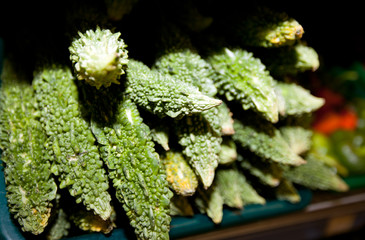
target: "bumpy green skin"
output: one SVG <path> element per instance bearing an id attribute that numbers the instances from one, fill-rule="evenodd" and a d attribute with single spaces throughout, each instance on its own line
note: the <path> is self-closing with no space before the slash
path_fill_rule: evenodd
<path id="1" fill-rule="evenodd" d="M 219 154 L 220 150 L 222 121 L 218 117 L 218 110 L 216 107 L 192 116 L 187 116 L 177 123 L 177 131 L 179 139 L 179 143 L 183 146 L 183 152 L 192 167 L 200 178 L 205 188 L 208 188 L 212 182 L 214 177 L 214 171 L 218 164 Z M 217 92 L 212 80 L 210 77 L 212 70 L 211 66 L 197 54 L 187 49 L 179 51 L 165 54 L 156 61 L 154 68 L 164 74 L 170 75 L 184 82 L 192 85 L 196 87 L 202 92 L 208 96 L 213 97 Z"/>
<path id="2" fill-rule="evenodd" d="M 108 178 L 97 148 L 95 144 L 95 139 L 89 127 L 88 122 L 82 117 L 78 101 L 78 91 L 73 77 L 69 68 L 65 67 L 49 66 L 39 71 L 36 75 L 33 82 L 39 109 L 41 116 L 40 121 L 48 136 L 45 146 L 51 156 L 52 166 L 52 172 L 58 176 L 60 188 L 67 188 L 72 196 L 75 197 L 77 203 L 83 203 L 88 210 L 92 210 L 104 219 L 109 219 L 111 212 L 111 197 L 108 192 L 109 185 Z"/>
<path id="3" fill-rule="evenodd" d="M 324 99 L 311 95 L 310 91 L 295 83 L 277 82 L 275 87 L 278 98 L 280 115 L 285 116 L 296 116 L 301 115 L 307 113 L 311 113 L 316 110 L 320 108 L 324 103 Z"/>
<path id="4" fill-rule="evenodd" d="M 224 199 L 219 189 L 216 184 L 213 184 L 210 188 L 206 190 L 198 189 L 198 195 L 197 193 L 194 199 L 194 202 L 196 206 L 201 213 L 205 214 L 216 224 L 222 223 L 221 222 L 223 218 L 223 213 Z"/>
<path id="5" fill-rule="evenodd" d="M 311 149 L 312 132 L 313 134 L 312 130 L 299 126 L 291 126 L 287 125 L 289 126 L 284 126 L 279 128 L 280 131 L 283 137 L 287 142 L 292 150 L 298 155 L 303 154 Z"/>
<path id="6" fill-rule="evenodd" d="M 198 181 L 197 177 L 192 169 L 184 158 L 181 152 L 168 151 L 165 155 L 161 157 L 162 163 L 166 172 L 167 181 L 169 182 L 169 186 L 179 195 L 186 196 L 190 196 L 194 194 L 198 186 Z"/>
<path id="7" fill-rule="evenodd" d="M 163 149 L 167 151 L 170 150 L 169 143 L 169 126 L 160 124 L 162 125 L 158 125 L 153 128 L 151 128 L 151 136 L 153 141 L 154 141 L 163 147 Z"/>
<path id="8" fill-rule="evenodd" d="M 177 134 L 179 138 L 179 143 L 183 148 L 183 152 L 189 164 L 194 170 L 205 188 L 211 187 L 215 174 L 215 170 L 219 162 L 219 154 L 221 147 L 222 138 L 211 127 L 207 119 L 207 115 L 199 114 L 194 114 L 196 115 L 187 116 L 179 121 L 177 124 Z"/>
<path id="9" fill-rule="evenodd" d="M 301 39 L 304 32 L 303 27 L 294 19 L 290 17 L 284 12 L 278 12 L 266 7 L 261 7 L 246 17 L 236 23 L 234 30 L 239 43 L 245 46 L 260 47 L 264 47 L 268 48 L 273 47 L 279 47 L 294 44 L 297 40 Z"/>
<path id="10" fill-rule="evenodd" d="M 248 154 L 243 155 L 239 154 L 237 158 L 239 163 L 239 166 L 243 169 L 248 170 L 251 175 L 256 177 L 259 181 L 261 183 L 272 187 L 276 187 L 279 185 L 282 173 L 282 172 L 281 168 L 277 166 L 278 165 L 272 162 L 269 163 L 265 161 L 261 158 L 254 154 Z"/>
<path id="11" fill-rule="evenodd" d="M 196 87 L 167 75 L 152 70 L 147 66 L 141 62 L 130 59 L 128 64 L 127 75 L 126 92 L 136 104 L 153 113 L 160 116 L 168 116 L 173 118 L 180 117 L 188 114 L 201 112 L 219 105 L 223 101 L 212 98 L 200 92 Z"/>
<path id="12" fill-rule="evenodd" d="M 161 163 L 159 155 L 155 151 L 154 144 L 150 135 L 150 130 L 148 126 L 144 124 L 136 105 L 131 100 L 104 89 L 93 102 L 94 109 L 92 117 L 92 130 L 98 141 L 100 153 L 108 168 L 109 176 L 116 191 L 116 197 L 121 203 L 128 217 L 138 239 L 168 239 L 171 219 L 169 206 L 172 193 L 169 188 L 165 173 Z M 86 94 L 89 96 L 97 96 L 97 94 Z"/>
<path id="13" fill-rule="evenodd" d="M 320 63 L 318 53 L 311 47 L 307 46 L 303 44 L 295 44 L 297 45 L 280 48 L 271 49 L 266 55 L 262 57 L 263 61 L 267 68 L 273 76 L 297 75 L 299 73 L 307 71 L 316 71 L 319 67 Z"/>
<path id="14" fill-rule="evenodd" d="M 46 136 L 38 119 L 38 114 L 36 111 L 33 87 L 20 79 L 13 70 L 11 64 L 5 61 L 2 77 L 2 83 L 0 91 L 0 125 L 2 157 L 6 187 L 6 194 L 9 210 L 21 227 L 23 231 L 30 232 L 36 235 L 42 233 L 48 224 L 57 190 L 57 186 L 50 170 L 50 163 L 47 158 L 47 154 L 43 146 L 46 140 Z"/>
<path id="15" fill-rule="evenodd" d="M 188 49 L 184 49 L 176 52 L 168 53 L 164 55 L 157 59 L 153 67 L 153 68 L 162 73 L 171 75 L 180 80 L 198 87 L 200 91 L 207 95 L 212 97 L 216 95 L 217 90 L 211 77 L 212 68 L 210 64 L 200 57 L 200 55 Z"/>
<path id="16" fill-rule="evenodd" d="M 243 147 L 253 152 L 264 159 L 268 159 L 274 162 L 291 165 L 299 165 L 305 163 L 303 159 L 292 151 L 287 143 L 282 136 L 279 130 L 269 123 L 263 123 L 260 125 L 256 124 L 255 126 L 252 121 L 243 123 L 239 120 L 235 118 L 234 122 L 235 134 L 231 136 L 235 141 Z"/>
<path id="17" fill-rule="evenodd" d="M 84 80 L 89 84 L 96 87 L 98 89 L 102 86 L 109 87 L 112 83 L 119 84 L 119 79 L 121 75 L 125 74 L 125 69 L 127 68 L 128 60 L 128 52 L 126 49 L 126 45 L 122 39 L 120 39 L 120 33 L 113 33 L 108 29 L 101 29 L 97 26 L 96 30 L 88 30 L 84 33 L 79 32 L 79 37 L 74 39 L 69 48 L 70 54 L 70 59 L 72 62 L 75 71 L 79 80 Z"/>
<path id="18" fill-rule="evenodd" d="M 242 49 L 236 49 L 232 50 L 225 48 L 224 50 L 218 53 L 211 55 L 208 59 L 214 70 L 213 77 L 214 83 L 218 90 L 218 93 L 225 96 L 228 101 L 236 101 L 242 104 L 243 110 L 252 109 L 258 112 L 269 121 L 274 123 L 278 121 L 278 104 L 274 86 L 274 81 L 265 67 L 258 58 L 253 57 L 253 54 Z"/>
<path id="19" fill-rule="evenodd" d="M 348 186 L 337 174 L 334 168 L 328 166 L 320 160 L 316 159 L 316 155 L 308 154 L 306 158 L 307 163 L 296 167 L 284 167 L 283 176 L 290 181 L 297 184 L 302 185 L 311 189 L 318 190 L 330 190 L 342 192 L 348 190 Z"/>
<path id="20" fill-rule="evenodd" d="M 240 172 L 236 170 L 234 171 L 237 171 L 237 180 L 236 178 L 237 184 L 241 187 L 240 189 L 241 197 L 243 201 L 244 205 L 255 204 L 265 204 L 266 202 L 266 200 L 261 196 L 260 196 L 250 183 L 247 180 L 245 176 Z"/>

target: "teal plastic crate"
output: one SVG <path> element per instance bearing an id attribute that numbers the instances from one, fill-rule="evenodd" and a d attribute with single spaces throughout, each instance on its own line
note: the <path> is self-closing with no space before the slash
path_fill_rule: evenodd
<path id="1" fill-rule="evenodd" d="M 192 217 L 173 217 L 171 223 L 170 238 L 174 239 L 207 232 L 238 225 L 262 219 L 280 215 L 300 210 L 307 206 L 310 202 L 312 198 L 312 192 L 309 190 L 304 188 L 298 190 L 301 197 L 300 203 L 292 204 L 286 201 L 276 200 L 269 201 L 264 205 L 248 205 L 242 210 L 233 210 L 226 208 L 223 213 L 223 219 L 220 225 L 215 225 L 205 214 L 197 214 Z M 0 240 L 25 240 L 27 239 L 9 213 L 7 204 L 5 182 L 3 168 L 0 158 Z M 131 233 L 125 232 L 128 230 L 121 228 L 115 228 L 111 234 L 105 235 L 101 233 L 93 233 L 76 236 L 75 237 L 63 238 L 70 240 L 117 240 L 126 240 L 130 239 Z M 3 48 L 4 42 L 0 37 L 0 74 L 1 74 L 3 59 Z M 1 85 L 1 78 L 0 80 L 0 87 Z"/>

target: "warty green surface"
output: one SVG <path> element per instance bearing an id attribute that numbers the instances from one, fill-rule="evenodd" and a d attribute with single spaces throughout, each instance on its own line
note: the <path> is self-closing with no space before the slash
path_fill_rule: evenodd
<path id="1" fill-rule="evenodd" d="M 36 235 L 42 233 L 48 224 L 53 205 L 53 201 L 56 197 L 57 187 L 50 170 L 50 163 L 47 158 L 47 154 L 43 146 L 46 139 L 46 135 L 38 119 L 38 113 L 36 110 L 36 103 L 32 86 L 16 72 L 10 61 L 5 61 L 2 76 L 2 83 L 0 91 L 0 122 L 1 144 L 2 154 L 1 159 L 3 162 L 6 187 L 6 194 L 9 210 L 20 226 L 23 231 L 30 232 Z"/>
<path id="2" fill-rule="evenodd" d="M 269 121 L 274 123 L 278 121 L 278 104 L 274 86 L 274 80 L 259 59 L 254 57 L 252 53 L 242 49 L 232 49 L 224 48 L 224 50 L 208 57 L 208 62 L 212 65 L 214 72 L 212 77 L 220 95 L 224 95 L 228 101 L 236 101 L 240 103 L 244 110 L 252 109 L 258 112 Z"/>
<path id="3" fill-rule="evenodd" d="M 60 209 L 58 209 L 51 226 L 50 227 L 47 232 L 47 240 L 58 240 L 63 238 L 64 237 L 68 236 L 70 228 L 71 228 L 71 224 L 66 213 L 65 212 L 61 207 Z"/>
<path id="4" fill-rule="evenodd" d="M 101 156 L 107 166 L 110 178 L 116 191 L 116 197 L 120 201 L 133 228 L 138 239 L 168 239 L 171 219 L 169 206 L 172 193 L 169 188 L 159 155 L 155 151 L 149 127 L 144 123 L 135 103 L 128 98 L 120 95 L 116 87 L 114 93 L 112 88 L 110 91 L 100 89 L 98 94 L 88 94 L 89 98 L 93 103 L 92 122 L 91 124 L 92 130 L 97 139 Z M 92 100 L 92 96 L 99 97 Z"/>
<path id="5" fill-rule="evenodd" d="M 335 168 L 327 166 L 324 162 L 316 158 L 318 155 L 308 154 L 306 157 L 306 164 L 294 167 L 290 167 L 288 166 L 283 168 L 283 176 L 290 181 L 297 184 L 316 190 L 323 190 L 344 191 L 348 191 L 348 186 L 336 172 Z"/>
<path id="6" fill-rule="evenodd" d="M 186 156 L 189 163 L 193 168 L 206 189 L 210 186 L 214 178 L 215 169 L 218 164 L 221 140 L 221 130 L 223 121 L 220 117 L 218 109 L 221 106 L 218 106 L 202 112 L 186 116 L 176 123 L 179 142 L 183 147 L 183 154 Z M 217 92 L 217 90 L 211 78 L 212 68 L 200 55 L 190 50 L 185 49 L 180 51 L 165 54 L 156 61 L 154 68 L 164 74 L 170 75 L 184 82 L 192 85 L 196 87 L 204 94 L 213 98 Z"/>
<path id="7" fill-rule="evenodd" d="M 95 144 L 95 139 L 89 127 L 89 123 L 81 116 L 78 100 L 78 90 L 70 69 L 66 67 L 51 66 L 43 68 L 37 72 L 33 82 L 39 109 L 41 116 L 40 121 L 48 136 L 45 146 L 51 158 L 52 164 L 51 171 L 58 176 L 60 188 L 68 188 L 70 194 L 75 198 L 76 202 L 84 204 L 88 210 L 92 210 L 104 219 L 109 219 L 111 212 L 111 197 L 108 192 L 109 185 L 108 178 L 97 148 Z"/>
<path id="8" fill-rule="evenodd" d="M 282 136 L 279 130 L 274 127 L 271 123 L 265 123 L 259 124 L 252 122 L 247 121 L 243 122 L 235 118 L 234 122 L 235 134 L 231 136 L 239 145 L 253 152 L 262 158 L 266 159 L 283 164 L 294 165 L 299 165 L 305 163 L 304 159 L 303 159 L 292 151 L 287 143 Z"/>
<path id="9" fill-rule="evenodd" d="M 122 39 L 120 39 L 121 32 L 113 33 L 108 29 L 100 29 L 98 26 L 95 31 L 91 29 L 83 33 L 79 32 L 79 36 L 73 40 L 69 48 L 70 54 L 70 60 L 71 60 L 78 79 L 80 80 L 84 80 L 89 84 L 99 89 L 102 86 L 109 87 L 112 83 L 119 84 L 120 76 L 124 74 L 128 63 L 128 52 L 126 49 L 126 45 Z"/>
<path id="10" fill-rule="evenodd" d="M 221 149 L 219 153 L 219 164 L 230 164 L 236 161 L 237 159 L 237 147 L 233 139 L 225 137 L 224 136 L 221 145 Z"/>
<path id="11" fill-rule="evenodd" d="M 179 138 L 179 143 L 183 148 L 182 152 L 186 157 L 189 164 L 194 170 L 196 174 L 205 188 L 211 187 L 215 174 L 215 170 L 218 165 L 222 139 L 220 135 L 211 127 L 209 117 L 215 117 L 214 114 L 208 114 L 206 113 L 217 109 L 212 109 L 200 114 L 196 114 L 189 116 L 187 116 L 177 122 L 177 134 Z"/>
<path id="12" fill-rule="evenodd" d="M 127 75 L 126 92 L 137 105 L 159 116 L 168 116 L 173 118 L 180 117 L 188 114 L 201 112 L 221 104 L 222 101 L 217 99 L 212 98 L 202 93 L 195 87 L 189 84 L 174 78 L 169 75 L 160 73 L 152 70 L 146 65 L 138 61 L 130 59 L 128 64 Z"/>
<path id="13" fill-rule="evenodd" d="M 296 116 L 301 115 L 307 113 L 311 113 L 323 106 L 324 102 L 324 98 L 317 97 L 311 94 L 310 91 L 295 83 L 277 82 L 275 88 L 277 93 L 279 105 L 279 111 L 280 115 L 285 116 Z"/>
<path id="14" fill-rule="evenodd" d="M 224 200 L 224 204 L 230 207 L 235 208 L 242 209 L 244 204 L 241 195 L 241 190 L 242 186 L 240 186 L 240 181 L 239 183 L 238 179 L 240 176 L 236 170 L 231 168 L 227 168 L 229 169 L 220 169 L 216 171 L 216 176 L 215 181 Z"/>
<path id="15" fill-rule="evenodd" d="M 190 196 L 194 194 L 198 185 L 198 179 L 193 170 L 184 158 L 182 153 L 171 150 L 165 153 L 165 154 L 161 156 L 162 164 L 166 172 L 167 181 L 169 182 L 169 185 L 172 190 L 179 195 L 186 196 Z"/>

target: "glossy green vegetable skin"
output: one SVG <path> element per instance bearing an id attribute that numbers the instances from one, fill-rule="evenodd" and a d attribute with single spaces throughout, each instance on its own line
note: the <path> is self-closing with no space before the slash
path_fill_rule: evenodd
<path id="1" fill-rule="evenodd" d="M 274 87 L 274 80 L 259 59 L 254 57 L 252 53 L 242 49 L 225 49 L 208 57 L 208 62 L 212 65 L 213 69 L 212 77 L 219 94 L 225 96 L 228 101 L 236 101 L 240 103 L 244 110 L 251 109 L 261 114 L 267 120 L 274 123 L 278 121 L 278 105 L 277 98 Z"/>
<path id="2" fill-rule="evenodd" d="M 146 65 L 138 61 L 130 59 L 128 65 L 127 73 L 126 92 L 137 105 L 155 114 L 163 117 L 168 116 L 174 118 L 193 113 L 198 113 L 209 109 L 216 106 L 220 105 L 222 101 L 210 97 L 200 92 L 196 87 L 167 75 L 152 70 Z"/>
<path id="3" fill-rule="evenodd" d="M 110 178 L 116 191 L 116 197 L 121 202 L 126 214 L 130 221 L 130 225 L 134 228 L 137 239 L 168 239 L 171 219 L 169 206 L 172 193 L 169 189 L 165 172 L 160 161 L 160 157 L 155 151 L 149 127 L 144 123 L 135 103 L 128 98 L 120 95 L 116 92 L 109 91 L 100 88 L 99 93 L 85 95 L 92 101 L 94 107 L 92 114 L 91 127 L 99 145 L 99 149 L 102 158 L 107 166 Z M 92 100 L 93 96 L 98 98 Z"/>
<path id="4" fill-rule="evenodd" d="M 36 110 L 36 105 L 33 88 L 25 80 L 20 78 L 12 67 L 11 63 L 5 61 L 2 77 L 2 83 L 0 91 L 0 135 L 2 155 L 1 159 L 3 163 L 6 187 L 6 194 L 9 210 L 19 224 L 23 231 L 30 232 L 37 235 L 43 232 L 49 221 L 51 214 L 53 205 L 53 201 L 56 197 L 57 187 L 50 170 L 50 164 L 47 158 L 47 154 L 43 146 L 46 140 L 46 136 L 38 119 L 38 113 Z"/>
<path id="5" fill-rule="evenodd" d="M 52 172 L 59 177 L 59 188 L 67 188 L 76 201 L 85 205 L 87 209 L 93 211 L 104 219 L 109 219 L 111 212 L 111 197 L 108 192 L 109 186 L 108 177 L 105 170 L 97 148 L 95 144 L 95 139 L 89 127 L 89 123 L 81 116 L 81 112 L 78 101 L 78 91 L 70 69 L 66 67 L 50 66 L 42 69 L 37 72 L 33 82 L 39 111 L 41 116 L 40 121 L 48 136 L 45 146 L 50 156 L 52 163 Z"/>

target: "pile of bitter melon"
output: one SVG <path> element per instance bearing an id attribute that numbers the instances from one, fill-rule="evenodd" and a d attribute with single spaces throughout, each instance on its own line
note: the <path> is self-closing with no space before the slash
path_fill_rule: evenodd
<path id="1" fill-rule="evenodd" d="M 294 203 L 301 200 L 296 187 L 301 185 L 311 189 L 346 191 L 347 187 L 323 153 L 311 151 L 311 114 L 323 105 L 324 100 L 314 96 L 301 84 L 306 72 L 319 68 L 319 54 L 302 40 L 304 28 L 286 13 L 264 6 L 250 6 L 241 11 L 231 2 L 222 11 L 231 10 L 229 14 L 220 12 L 218 6 L 202 8 L 203 1 L 190 1 L 106 0 L 71 3 L 55 16 L 64 18 L 49 33 L 39 34 L 20 47 L 22 54 L 10 43 L 5 55 L 0 96 L 0 126 L 2 157 L 9 210 L 17 225 L 27 234 L 49 239 L 58 239 L 79 234 L 77 230 L 108 233 L 116 227 L 131 227 L 138 239 L 168 239 L 172 215 L 191 216 L 197 213 L 207 214 L 216 225 L 222 222 L 223 207 L 240 209 L 249 204 L 263 204 L 270 199 L 280 199 Z M 27 45 L 32 48 L 26 62 L 21 58 Z"/>

